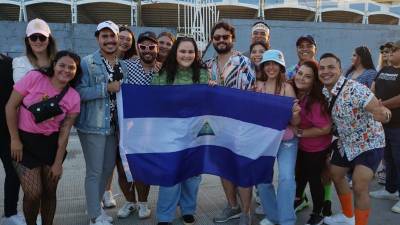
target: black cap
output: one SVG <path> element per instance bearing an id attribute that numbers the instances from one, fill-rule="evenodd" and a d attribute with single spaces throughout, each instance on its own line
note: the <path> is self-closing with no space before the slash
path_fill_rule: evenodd
<path id="1" fill-rule="evenodd" d="M 145 31 L 147 32 L 142 33 L 139 35 L 137 43 L 140 43 L 146 40 L 149 40 L 155 43 L 158 43 L 157 36 L 154 32 L 149 31 Z"/>
<path id="2" fill-rule="evenodd" d="M 315 46 L 316 46 L 316 43 L 313 37 L 314 36 L 308 35 L 304 35 L 300 37 L 299 37 L 296 42 L 296 46 L 300 46 L 299 45 L 303 40 L 307 41 L 311 43 Z"/>
<path id="3" fill-rule="evenodd" d="M 380 46 L 380 48 L 381 52 L 384 48 L 390 48 L 395 44 L 392 42 L 388 42 Z"/>

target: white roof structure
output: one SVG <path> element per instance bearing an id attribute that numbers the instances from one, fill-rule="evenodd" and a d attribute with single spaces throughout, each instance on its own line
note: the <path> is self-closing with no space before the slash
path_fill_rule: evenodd
<path id="1" fill-rule="evenodd" d="M 119 24 L 137 25 L 138 14 L 136 9 L 140 9 L 141 25 L 147 26 L 168 27 L 176 27 L 178 23 L 178 1 L 174 0 L 58 0 L 0 0 L 0 20 L 28 21 L 34 18 L 42 18 L 48 22 L 59 23 L 98 23 L 105 20 L 112 20 Z M 276 20 L 330 22 L 353 23 L 388 24 L 395 25 L 399 24 L 400 18 L 400 4 L 394 5 L 382 4 L 369 0 L 265 0 L 263 11 L 266 20 Z M 239 18 L 249 19 L 256 18 L 258 14 L 259 0 L 214 0 L 220 13 L 218 18 L 241 19 Z M 179 4 L 190 4 L 185 2 L 185 0 L 180 0 Z M 181 18 L 184 14 L 180 13 Z"/>

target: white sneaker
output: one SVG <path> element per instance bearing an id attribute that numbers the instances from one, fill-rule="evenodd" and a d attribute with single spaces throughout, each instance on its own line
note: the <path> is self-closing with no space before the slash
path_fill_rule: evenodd
<path id="1" fill-rule="evenodd" d="M 400 215 L 400 201 L 399 201 L 391 208 L 392 212 L 399 213 Z"/>
<path id="2" fill-rule="evenodd" d="M 36 222 L 37 225 L 42 225 L 42 219 L 41 214 L 38 214 Z"/>
<path id="3" fill-rule="evenodd" d="M 264 219 L 260 221 L 259 225 L 274 225 L 274 223 L 273 223 L 266 218 L 264 218 Z"/>
<path id="4" fill-rule="evenodd" d="M 395 200 L 399 200 L 399 195 L 397 191 L 395 193 L 391 193 L 384 189 L 379 190 L 375 191 L 369 193 L 371 197 L 379 199 Z"/>
<path id="5" fill-rule="evenodd" d="M 110 223 L 114 222 L 113 221 L 113 218 L 106 213 L 102 208 L 101 211 L 101 215 L 99 217 L 103 218 L 103 220 L 105 220 L 109 222 Z"/>
<path id="6" fill-rule="evenodd" d="M 101 215 L 97 217 L 95 221 L 96 222 L 92 222 L 92 221 L 91 219 L 89 225 L 112 225 L 109 221 L 105 220 Z"/>
<path id="7" fill-rule="evenodd" d="M 2 225 L 26 225 L 26 223 L 22 215 L 22 219 L 19 214 L 14 215 L 9 217 L 4 217 L 2 221 Z"/>
<path id="8" fill-rule="evenodd" d="M 118 210 L 117 216 L 120 218 L 126 218 L 132 213 L 136 210 L 136 204 L 131 202 L 125 202 L 123 206 Z"/>
<path id="9" fill-rule="evenodd" d="M 341 213 L 329 217 L 325 217 L 324 219 L 324 223 L 328 225 L 355 225 L 355 218 L 354 216 L 350 218 L 345 216 L 345 215 Z"/>
<path id="10" fill-rule="evenodd" d="M 151 211 L 148 207 L 147 202 L 140 202 L 138 203 L 139 209 L 138 213 L 139 219 L 144 219 L 150 217 L 151 213 Z"/>
<path id="11" fill-rule="evenodd" d="M 105 208 L 111 208 L 116 207 L 116 200 L 115 200 L 111 191 L 105 191 L 103 195 L 103 204 Z"/>
<path id="12" fill-rule="evenodd" d="M 264 215 L 264 213 L 262 205 L 258 205 L 255 210 L 255 214 L 260 215 Z"/>

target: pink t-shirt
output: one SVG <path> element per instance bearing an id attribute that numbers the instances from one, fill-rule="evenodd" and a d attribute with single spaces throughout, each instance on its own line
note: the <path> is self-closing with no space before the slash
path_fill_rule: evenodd
<path id="1" fill-rule="evenodd" d="M 299 102 L 299 104 L 302 110 L 300 111 L 301 121 L 299 127 L 301 129 L 306 129 L 314 127 L 321 128 L 325 127 L 331 124 L 331 120 L 328 114 L 321 111 L 321 103 L 316 102 L 311 105 L 311 111 L 306 113 L 306 108 L 305 106 L 306 100 L 303 100 Z M 326 149 L 331 143 L 332 139 L 332 135 L 328 134 L 323 136 L 315 137 L 301 137 L 299 141 L 299 149 L 308 152 L 318 152 Z"/>
<path id="2" fill-rule="evenodd" d="M 59 130 L 61 123 L 67 114 L 78 113 L 80 112 L 80 97 L 77 91 L 70 87 L 67 92 L 59 103 L 60 106 L 64 113 L 55 117 L 37 124 L 35 123 L 33 114 L 24 107 L 22 105 L 19 109 L 18 124 L 18 128 L 26 132 L 43 134 L 45 135 L 49 135 Z M 62 92 L 58 90 L 50 83 L 50 78 L 38 71 L 31 71 L 14 85 L 14 90 L 23 96 L 23 104 L 28 108 L 33 104 L 41 101 L 45 98 L 50 98 Z"/>

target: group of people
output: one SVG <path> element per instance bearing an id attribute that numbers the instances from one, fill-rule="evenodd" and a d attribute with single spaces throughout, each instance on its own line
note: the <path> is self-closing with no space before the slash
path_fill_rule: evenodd
<path id="1" fill-rule="evenodd" d="M 286 65 L 283 52 L 270 47 L 270 27 L 262 20 L 252 25 L 250 51 L 243 53 L 234 50 L 235 28 L 227 22 L 218 22 L 211 31 L 211 41 L 217 55 L 204 62 L 195 40 L 191 35 L 163 32 L 158 35 L 150 31 L 143 32 L 137 38 L 130 28 L 107 21 L 99 23 L 94 34 L 100 49 L 82 59 L 71 51 L 57 51 L 56 42 L 47 23 L 39 18 L 28 22 L 25 39 L 26 55 L 13 59 L 0 55 L 1 107 L 6 109 L 1 111 L 1 157 L 6 173 L 4 198 L 5 224 L 49 225 L 53 223 L 56 207 L 56 189 L 62 174 L 69 134 L 72 126 L 76 127 L 82 147 L 86 166 L 85 189 L 87 212 L 90 225 L 110 225 L 114 219 L 103 209 L 116 206 L 111 189 L 114 168 L 117 167 L 119 186 L 126 200 L 118 212 L 118 218 L 126 218 L 135 211 L 142 220 L 151 216 L 151 210 L 147 202 L 150 186 L 138 180 L 128 182 L 118 150 L 118 125 L 116 95 L 123 83 L 142 85 L 180 85 L 207 84 L 211 87 L 220 86 L 275 95 L 293 97 L 292 117 L 284 133 L 276 158 L 278 173 L 278 184 L 262 183 L 252 187 L 241 187 L 222 177 L 221 182 L 228 204 L 213 221 L 220 224 L 238 218 L 240 225 L 251 225 L 253 192 L 260 205 L 256 210 L 266 215 L 259 225 L 295 225 L 296 212 L 309 205 L 305 187 L 309 183 L 313 206 L 307 225 L 328 224 L 367 225 L 370 211 L 370 196 L 398 200 L 400 187 L 400 41 L 386 43 L 380 47 L 381 55 L 379 66 L 375 68 L 368 48 L 364 46 L 354 49 L 351 66 L 347 72 L 343 72 L 340 58 L 332 53 L 325 53 L 317 60 L 317 43 L 311 35 L 300 36 L 296 43 L 298 63 L 290 67 Z M 179 205 L 184 225 L 194 224 L 201 175 L 197 175 L 173 186 L 160 186 L 156 210 L 157 225 L 171 225 Z M 368 188 L 380 163 L 385 166 L 385 189 L 369 193 Z M 332 181 L 339 197 L 342 212 L 332 216 L 331 203 Z M 21 185 L 23 192 L 23 216 L 17 213 L 18 192 Z M 391 210 L 400 214 L 400 200 Z"/>

